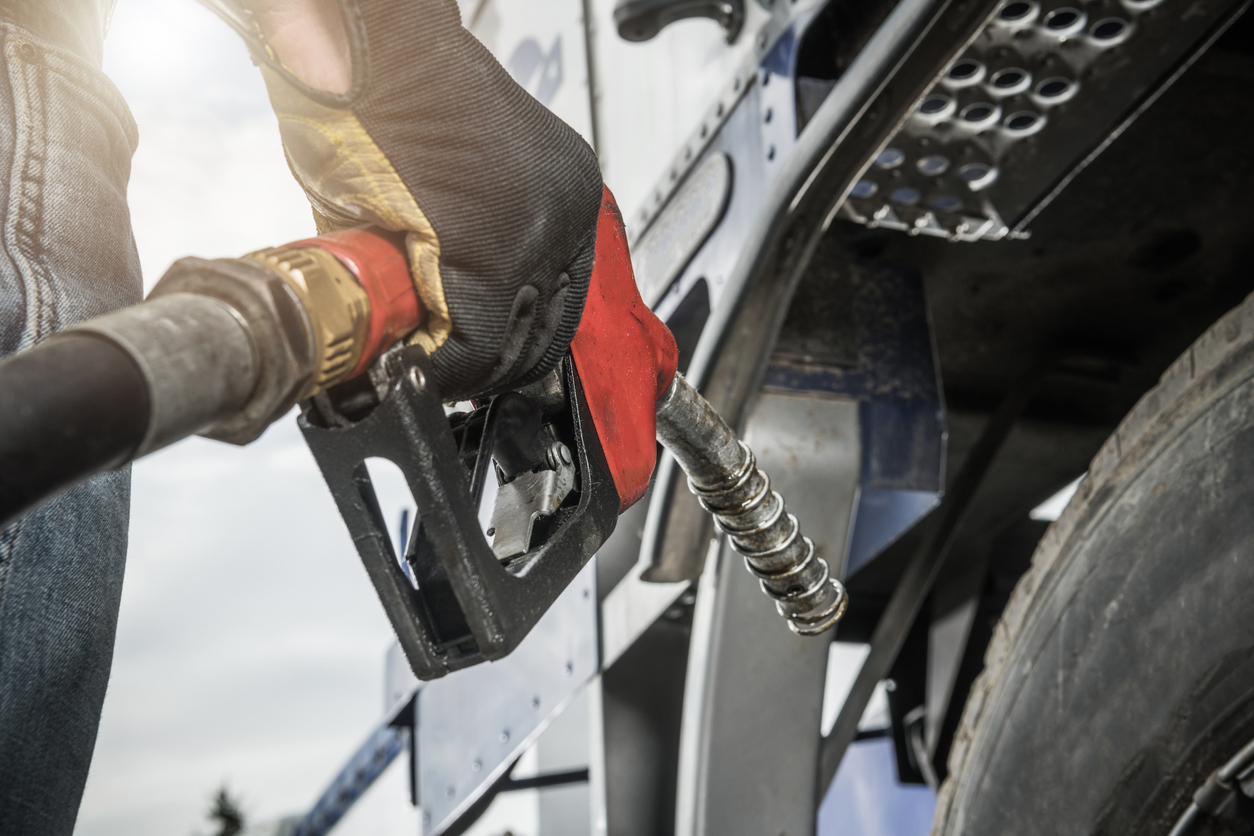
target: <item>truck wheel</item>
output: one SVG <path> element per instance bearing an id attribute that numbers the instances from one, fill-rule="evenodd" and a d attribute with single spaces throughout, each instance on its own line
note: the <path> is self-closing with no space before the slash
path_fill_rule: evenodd
<path id="1" fill-rule="evenodd" d="M 1254 300 L 1253 295 L 1212 327 L 1166 371 L 1157 387 L 1146 394 L 1100 450 L 1069 506 L 1046 533 L 1004 612 L 987 652 L 984 671 L 973 687 L 949 757 L 949 777 L 940 791 L 933 833 L 939 836 L 1001 836 L 1005 834 L 1170 834 L 1187 811 L 1191 817 L 1175 835 L 1254 832 L 1254 820 L 1242 811 L 1250 804 L 1229 794 L 1223 822 L 1189 807 L 1209 775 L 1254 740 Z"/>

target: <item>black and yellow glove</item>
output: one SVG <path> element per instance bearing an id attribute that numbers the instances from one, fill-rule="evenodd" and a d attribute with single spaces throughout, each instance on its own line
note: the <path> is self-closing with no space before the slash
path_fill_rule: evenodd
<path id="1" fill-rule="evenodd" d="M 517 85 L 495 59 L 463 26 L 453 0 L 338 0 L 351 56 L 352 86 L 343 96 L 310 88 L 289 71 L 242 0 L 207 2 L 246 37 L 265 77 L 289 164 L 312 204 L 320 232 L 368 223 L 406 233 L 413 278 L 428 316 L 424 326 L 409 338 L 430 353 L 440 390 L 449 399 L 492 393 L 534 381 L 552 369 L 565 353 L 579 323 L 591 273 L 602 184 L 595 154 L 579 135 Z"/>

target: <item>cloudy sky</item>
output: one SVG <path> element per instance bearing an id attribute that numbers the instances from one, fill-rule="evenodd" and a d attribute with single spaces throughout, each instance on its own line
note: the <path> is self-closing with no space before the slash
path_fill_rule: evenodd
<path id="1" fill-rule="evenodd" d="M 244 449 L 193 438 L 136 465 L 129 555 L 113 673 L 77 832 L 86 836 L 149 836 L 209 832 L 203 816 L 209 794 L 224 781 L 242 796 L 252 817 L 265 818 L 305 809 L 383 712 L 382 661 L 391 633 L 323 482 L 291 419 L 277 422 L 260 441 Z M 308 207 L 285 167 L 273 118 L 257 72 L 235 34 L 192 0 L 120 0 L 107 44 L 106 69 L 125 95 L 141 128 L 130 193 L 134 227 L 148 288 L 181 255 L 234 255 L 312 233 Z"/>

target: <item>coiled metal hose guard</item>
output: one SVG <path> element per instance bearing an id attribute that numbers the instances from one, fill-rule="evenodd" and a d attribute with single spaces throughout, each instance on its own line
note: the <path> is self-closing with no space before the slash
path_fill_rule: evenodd
<path id="1" fill-rule="evenodd" d="M 757 468 L 754 455 L 707 402 L 692 386 L 678 374 L 657 406 L 657 439 L 672 453 L 689 478 L 689 486 L 757 578 L 763 591 L 775 601 L 777 609 L 795 633 L 814 636 L 833 627 L 844 614 L 848 598 L 842 584 L 831 576 L 827 562 L 817 556 L 812 540 L 802 535 L 797 518 L 787 512 L 783 498 L 770 487 L 769 477 Z"/>

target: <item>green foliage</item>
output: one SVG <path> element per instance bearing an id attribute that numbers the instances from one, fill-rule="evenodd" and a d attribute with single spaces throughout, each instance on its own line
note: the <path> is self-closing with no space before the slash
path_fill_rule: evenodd
<path id="1" fill-rule="evenodd" d="M 211 805 L 206 817 L 217 828 L 211 836 L 237 836 L 242 833 L 245 825 L 245 819 L 238 797 L 233 796 L 224 783 L 216 792 L 212 799 Z"/>

